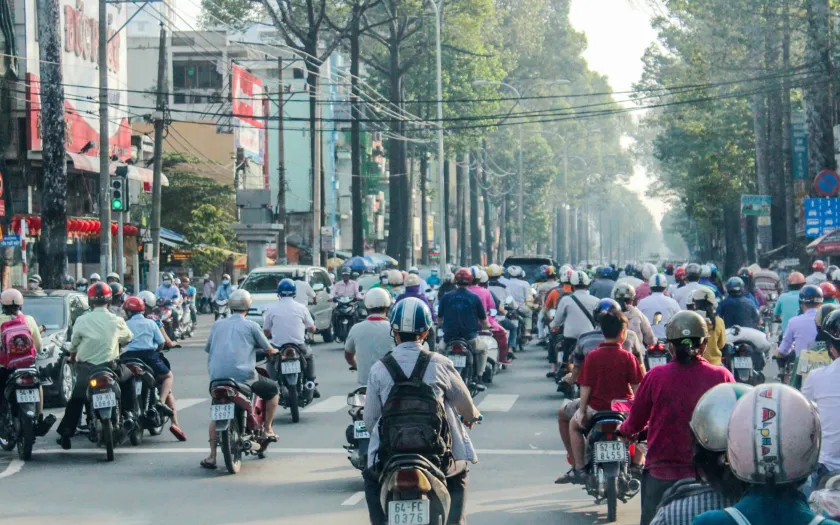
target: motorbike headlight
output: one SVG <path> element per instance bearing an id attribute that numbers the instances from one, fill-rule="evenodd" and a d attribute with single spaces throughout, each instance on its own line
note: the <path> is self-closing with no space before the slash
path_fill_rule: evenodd
<path id="1" fill-rule="evenodd" d="M 56 347 L 55 343 L 50 343 L 42 348 L 38 353 L 38 359 L 50 359 L 55 355 Z"/>

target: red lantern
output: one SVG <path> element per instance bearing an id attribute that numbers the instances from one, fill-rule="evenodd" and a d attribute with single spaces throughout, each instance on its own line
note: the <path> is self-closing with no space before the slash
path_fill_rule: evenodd
<path id="1" fill-rule="evenodd" d="M 18 232 L 19 234 L 20 230 L 21 219 L 19 216 L 15 216 L 12 220 L 12 228 L 13 232 Z"/>
<path id="2" fill-rule="evenodd" d="M 42 222 L 42 218 L 40 217 L 35 217 L 35 226 L 36 230 L 41 230 Z"/>
<path id="3" fill-rule="evenodd" d="M 100 221 L 92 221 L 94 224 L 94 228 L 93 232 L 98 234 L 101 233 L 102 226 Z"/>
<path id="4" fill-rule="evenodd" d="M 118 233 L 118 226 L 116 223 L 112 223 L 111 226 L 111 234 L 113 235 L 117 235 Z"/>

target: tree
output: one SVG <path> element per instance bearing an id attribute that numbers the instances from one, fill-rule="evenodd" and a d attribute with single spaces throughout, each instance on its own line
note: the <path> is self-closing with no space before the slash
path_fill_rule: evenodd
<path id="1" fill-rule="evenodd" d="M 190 221 L 183 230 L 188 241 L 195 247 L 191 264 L 198 273 L 206 272 L 222 263 L 228 256 L 223 250 L 235 249 L 240 247 L 227 241 L 234 238 L 232 224 L 236 219 L 228 212 L 211 204 L 204 203 L 192 210 L 190 214 Z"/>
<path id="2" fill-rule="evenodd" d="M 234 190 L 232 186 L 221 184 L 196 172 L 191 166 L 199 161 L 196 158 L 178 153 L 165 153 L 162 167 L 166 171 L 170 186 L 162 188 L 161 201 L 161 223 L 166 227 L 174 231 L 186 234 L 188 228 L 193 219 L 193 212 L 203 204 L 207 204 L 224 211 L 230 216 L 230 223 L 235 222 L 235 213 Z"/>

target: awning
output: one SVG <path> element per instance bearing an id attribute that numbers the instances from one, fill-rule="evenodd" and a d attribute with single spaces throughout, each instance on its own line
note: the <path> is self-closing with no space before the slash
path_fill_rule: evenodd
<path id="1" fill-rule="evenodd" d="M 816 255 L 827 256 L 840 255 L 840 230 L 835 230 L 818 238 L 806 246 L 806 250 L 809 255 Z"/>
<path id="2" fill-rule="evenodd" d="M 140 182 L 144 184 L 144 191 L 147 184 L 150 192 L 153 179 L 153 170 L 132 165 L 112 161 L 110 164 L 110 174 L 115 175 L 117 166 L 128 166 L 128 179 Z M 96 156 L 92 156 L 79 153 L 66 152 L 67 161 L 73 164 L 74 169 L 91 173 L 99 173 L 99 158 Z M 42 161 L 42 151 L 27 151 L 27 158 L 31 160 Z M 165 174 L 161 174 L 161 185 L 168 187 L 169 183 Z"/>
<path id="3" fill-rule="evenodd" d="M 173 248 L 180 248 L 187 244 L 187 240 L 183 235 L 163 227 L 160 227 L 160 242 L 163 244 Z"/>

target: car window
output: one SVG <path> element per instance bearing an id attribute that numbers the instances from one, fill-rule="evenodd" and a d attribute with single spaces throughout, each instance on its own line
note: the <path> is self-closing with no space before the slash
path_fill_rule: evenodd
<path id="1" fill-rule="evenodd" d="M 39 325 L 44 325 L 47 330 L 58 330 L 66 327 L 67 313 L 67 305 L 64 297 L 36 297 L 26 296 L 22 310 L 24 314 L 32 316 Z"/>
<path id="2" fill-rule="evenodd" d="M 313 270 L 311 276 L 310 283 L 313 287 L 316 283 L 320 283 L 324 286 L 325 290 L 329 290 L 332 283 L 328 275 L 324 272 L 320 270 Z"/>
<path id="3" fill-rule="evenodd" d="M 289 278 L 295 279 L 295 271 L 285 271 L 283 272 L 251 273 L 241 286 L 242 289 L 252 293 L 275 293 L 278 285 L 282 279 Z"/>

